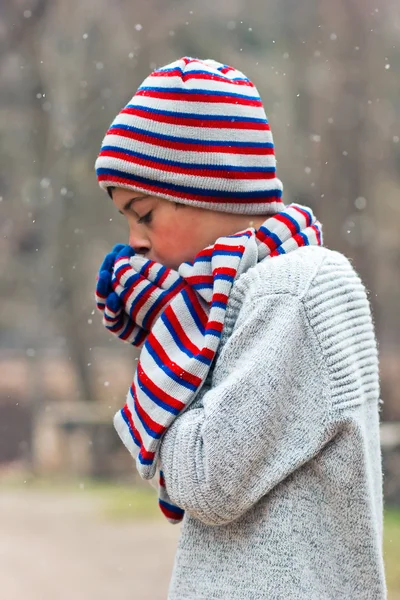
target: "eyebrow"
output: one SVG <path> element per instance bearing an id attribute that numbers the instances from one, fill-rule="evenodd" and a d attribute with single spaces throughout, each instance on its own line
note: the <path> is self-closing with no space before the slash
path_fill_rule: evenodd
<path id="1" fill-rule="evenodd" d="M 125 203 L 123 207 L 123 210 L 119 210 L 120 213 L 123 214 L 123 211 L 127 211 L 131 208 L 134 202 L 142 200 L 148 198 L 149 196 L 148 194 L 144 194 L 146 195 L 139 196 L 132 198 Z"/>

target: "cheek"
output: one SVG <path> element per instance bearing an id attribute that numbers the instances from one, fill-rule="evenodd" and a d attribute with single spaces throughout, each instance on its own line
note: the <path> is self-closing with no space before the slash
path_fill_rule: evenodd
<path id="1" fill-rule="evenodd" d="M 183 223 L 174 222 L 161 228 L 157 231 L 153 231 L 152 249 L 155 259 L 159 262 L 171 268 L 177 268 L 182 262 L 192 260 L 196 254 L 203 246 L 196 244 L 196 232 Z"/>

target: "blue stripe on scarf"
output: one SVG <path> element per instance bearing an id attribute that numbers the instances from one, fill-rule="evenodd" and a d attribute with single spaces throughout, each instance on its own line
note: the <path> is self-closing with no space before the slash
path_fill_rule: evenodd
<path id="1" fill-rule="evenodd" d="M 166 375 L 179 384 L 184 387 L 194 392 L 197 391 L 197 386 L 188 382 L 181 378 L 177 375 L 166 365 L 163 362 L 155 350 L 151 345 L 151 344 L 148 338 L 145 343 L 145 347 L 155 362 Z"/>
<path id="2" fill-rule="evenodd" d="M 234 279 L 234 277 L 229 275 L 223 274 L 219 274 L 219 273 L 214 276 L 214 280 L 221 279 L 219 280 L 224 280 L 232 282 Z"/>
<path id="3" fill-rule="evenodd" d="M 154 462 L 152 461 L 154 460 L 150 459 L 143 458 L 142 452 L 139 452 L 138 459 L 139 460 L 141 464 L 146 465 L 150 465 Z"/>
<path id="4" fill-rule="evenodd" d="M 238 250 L 237 251 L 233 250 L 217 250 L 213 251 L 213 256 L 233 256 L 242 257 L 243 253 L 242 251 Z"/>
<path id="5" fill-rule="evenodd" d="M 160 317 L 166 327 L 170 333 L 179 349 L 184 353 L 190 358 L 196 358 L 200 362 L 207 365 L 210 365 L 212 361 L 211 360 L 193 353 L 186 347 L 176 331 L 169 320 L 164 313 Z"/>
<path id="6" fill-rule="evenodd" d="M 192 288 L 197 290 L 202 289 L 213 289 L 213 284 L 211 283 L 198 283 L 196 284 L 191 284 L 191 286 Z"/>
<path id="7" fill-rule="evenodd" d="M 164 301 L 165 296 L 174 290 L 180 285 L 181 281 L 178 279 L 171 287 L 160 294 L 156 301 L 152 304 L 151 309 L 147 311 L 145 318 L 143 319 L 143 323 L 142 327 L 147 330 L 147 325 L 149 320 L 154 314 L 160 306 Z M 139 294 L 138 297 L 139 299 Z"/>
<path id="8" fill-rule="evenodd" d="M 261 231 L 266 234 L 266 236 L 273 240 L 273 241 L 277 247 L 281 245 L 283 243 L 282 242 L 278 236 L 273 232 L 268 229 L 264 226 L 262 226 L 258 229 Z"/>
<path id="9" fill-rule="evenodd" d="M 300 226 L 298 222 L 292 217 L 286 213 L 282 215 L 282 216 L 293 224 L 297 233 L 301 232 L 300 231 Z"/>
<path id="10" fill-rule="evenodd" d="M 180 411 L 176 408 L 171 406 L 167 403 L 162 400 L 147 387 L 142 380 L 140 375 L 138 371 L 137 375 L 139 388 L 144 391 L 149 398 L 154 401 L 157 405 L 166 410 L 171 414 L 178 415 Z M 152 437 L 157 437 L 151 433 Z M 157 435 L 159 438 L 158 434 Z"/>
<path id="11" fill-rule="evenodd" d="M 187 292 L 184 288 L 181 293 L 184 300 L 185 304 L 195 323 L 198 329 L 203 336 L 205 332 L 205 329 L 202 324 L 188 296 Z"/>
<path id="12" fill-rule="evenodd" d="M 213 329 L 207 329 L 205 335 L 212 335 L 218 338 L 222 337 L 221 336 L 221 332 L 217 330 Z"/>
<path id="13" fill-rule="evenodd" d="M 227 303 L 219 302 L 212 302 L 212 307 L 220 308 L 225 309 L 226 309 Z"/>
<path id="14" fill-rule="evenodd" d="M 307 235 L 301 232 L 300 231 L 298 235 L 303 239 L 303 240 L 306 246 L 307 245 L 308 247 L 309 243 L 309 240 Z"/>
<path id="15" fill-rule="evenodd" d="M 133 440 L 136 445 L 140 448 L 141 446 L 132 429 L 128 418 L 124 411 L 124 409 L 122 409 L 121 408 L 120 413 L 127 426 Z M 148 464 L 152 464 L 150 460 Z"/>
<path id="16" fill-rule="evenodd" d="M 175 514 L 176 514 L 178 518 L 184 515 L 184 510 L 174 505 L 170 504 L 164 500 L 159 499 L 159 504 L 163 507 Z"/>

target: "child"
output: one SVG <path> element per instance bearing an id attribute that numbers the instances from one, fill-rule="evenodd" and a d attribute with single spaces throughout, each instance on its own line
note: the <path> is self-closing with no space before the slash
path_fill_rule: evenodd
<path id="1" fill-rule="evenodd" d="M 98 180 L 129 223 L 129 246 L 118 246 L 106 258 L 98 279 L 97 302 L 107 329 L 141 349 L 139 363 L 124 408 L 115 416 L 115 426 L 145 479 L 159 473 L 160 507 L 172 523 L 184 520 L 168 596 L 169 600 L 379 600 L 386 597 L 382 555 L 382 485 L 378 411 L 379 397 L 377 351 L 367 296 L 362 283 L 345 256 L 322 247 L 320 225 L 308 207 L 282 204 L 282 183 L 276 178 L 273 139 L 258 92 L 242 72 L 210 60 L 199 60 L 185 57 L 152 73 L 110 126 L 96 164 Z"/>

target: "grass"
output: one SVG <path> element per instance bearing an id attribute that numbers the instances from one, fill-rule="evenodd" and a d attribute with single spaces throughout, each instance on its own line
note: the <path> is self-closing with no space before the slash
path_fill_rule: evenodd
<path id="1" fill-rule="evenodd" d="M 111 520 L 130 520 L 128 521 L 163 519 L 157 504 L 157 498 L 155 490 L 148 485 L 141 485 L 133 486 L 90 480 L 40 479 L 31 477 L 23 480 L 19 478 L 2 485 L 0 487 L 20 489 L 53 493 L 83 494 L 99 504 L 101 515 L 105 518 Z M 400 508 L 393 508 L 385 510 L 384 535 L 384 554 L 386 574 L 388 589 L 388 600 L 400 600 Z"/>
<path id="2" fill-rule="evenodd" d="M 18 476 L 5 482 L 0 480 L 0 489 L 13 489 L 28 492 L 44 492 L 50 494 L 82 495 L 87 499 L 92 499 L 98 504 L 101 515 L 108 519 L 115 520 L 139 520 L 163 518 L 158 507 L 156 491 L 147 483 L 140 483 L 136 485 L 131 485 L 91 479 L 61 478 L 54 477 L 50 478 L 44 478 L 28 476 L 22 478 Z"/>
<path id="3" fill-rule="evenodd" d="M 385 565 L 388 589 L 389 593 L 388 600 L 400 600 L 400 509 L 387 509 L 385 513 L 384 540 L 384 553 Z"/>

